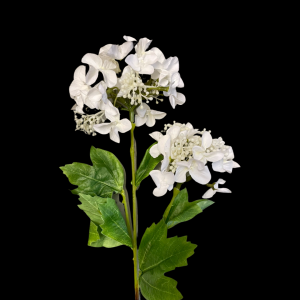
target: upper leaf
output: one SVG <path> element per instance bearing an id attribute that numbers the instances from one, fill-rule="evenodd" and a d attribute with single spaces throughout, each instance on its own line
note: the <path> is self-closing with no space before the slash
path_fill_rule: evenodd
<path id="1" fill-rule="evenodd" d="M 213 204 L 214 202 L 210 200 L 199 200 L 191 202 L 188 202 L 188 195 L 186 187 L 185 189 L 181 190 L 179 194 L 175 197 L 173 204 L 166 219 L 166 223 L 169 229 L 182 222 L 188 221 L 200 213 L 207 207 Z"/>
<path id="2" fill-rule="evenodd" d="M 147 149 L 142 161 L 136 173 L 136 187 L 138 187 L 140 185 L 141 181 L 145 179 L 149 174 L 157 165 L 161 160 L 162 162 L 163 157 L 164 156 L 160 155 L 156 158 L 153 158 L 150 154 L 150 149 L 153 145 L 157 144 L 155 143 L 152 145 Z"/>
<path id="3" fill-rule="evenodd" d="M 140 276 L 140 285 L 143 296 L 148 300 L 178 300 L 182 299 L 182 296 L 176 288 L 177 282 L 170 278 L 164 276 L 165 273 L 175 269 L 176 267 L 187 266 L 187 258 L 194 254 L 194 249 L 198 246 L 186 241 L 187 237 L 179 237 L 167 238 L 167 226 L 163 219 L 157 224 L 152 224 L 152 226 L 146 230 L 141 242 L 139 250 Z"/>
<path id="4" fill-rule="evenodd" d="M 90 155 L 93 166 L 77 162 L 60 167 L 63 172 L 68 178 L 71 183 L 79 187 L 71 192 L 77 194 L 81 193 L 93 196 L 108 197 L 112 197 L 113 191 L 120 193 L 122 191 L 124 182 L 124 174 L 122 166 L 118 159 L 111 153 L 104 150 L 91 147 Z"/>
<path id="5" fill-rule="evenodd" d="M 88 245 L 92 247 L 100 247 L 111 248 L 116 247 L 122 245 L 122 244 L 114 240 L 109 238 L 102 234 L 102 230 L 100 226 L 95 225 L 91 220 L 90 222 L 89 237 L 88 241 Z"/>

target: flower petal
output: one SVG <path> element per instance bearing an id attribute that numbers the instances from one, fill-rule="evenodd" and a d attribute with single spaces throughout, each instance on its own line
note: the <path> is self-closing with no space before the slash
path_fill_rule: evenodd
<path id="1" fill-rule="evenodd" d="M 169 135 L 166 135 L 162 137 L 158 142 L 158 148 L 161 154 L 162 152 L 163 156 L 165 153 L 169 153 L 170 151 L 171 144 L 171 140 Z"/>
<path id="2" fill-rule="evenodd" d="M 227 182 L 226 181 L 222 179 L 218 179 L 217 183 L 219 184 L 223 184 Z"/>
<path id="3" fill-rule="evenodd" d="M 147 120 L 147 116 L 141 117 L 139 115 L 135 115 L 135 124 L 138 128 L 139 127 L 145 124 Z"/>
<path id="4" fill-rule="evenodd" d="M 137 114 L 141 117 L 144 117 L 148 109 L 149 111 L 150 109 L 150 108 L 147 104 L 143 103 L 136 109 Z"/>
<path id="5" fill-rule="evenodd" d="M 78 80 L 84 82 L 85 84 L 86 68 L 86 67 L 82 65 L 80 66 L 75 70 L 74 75 L 74 80 Z"/>
<path id="6" fill-rule="evenodd" d="M 93 126 L 94 130 L 99 133 L 102 134 L 108 134 L 110 132 L 112 125 L 111 123 L 104 123 L 100 124 L 97 124 Z"/>
<path id="7" fill-rule="evenodd" d="M 174 183 L 175 177 L 173 173 L 174 172 L 166 172 L 164 173 L 163 174 L 164 178 L 164 182 L 169 186 L 169 185 L 173 185 Z"/>
<path id="8" fill-rule="evenodd" d="M 154 116 L 150 113 L 149 113 L 147 117 L 147 121 L 146 124 L 148 127 L 152 127 L 154 126 L 156 121 L 155 120 Z"/>
<path id="9" fill-rule="evenodd" d="M 95 88 L 90 89 L 85 100 L 85 104 L 92 109 L 100 109 L 100 99 L 102 98 L 102 94 L 100 92 L 97 87 L 93 87 Z"/>
<path id="10" fill-rule="evenodd" d="M 216 192 L 216 190 L 214 190 L 211 188 L 201 197 L 207 199 L 212 197 Z"/>
<path id="11" fill-rule="evenodd" d="M 152 65 L 153 64 L 158 60 L 158 56 L 156 55 L 154 51 L 148 51 L 148 53 L 147 51 L 143 57 L 143 61 L 145 65 L 146 63 L 148 66 L 148 64 Z"/>
<path id="12" fill-rule="evenodd" d="M 223 159 L 219 160 L 221 161 L 214 162 L 212 163 L 212 167 L 214 171 L 224 173 L 222 172 L 226 172 L 225 171 L 223 167 Z"/>
<path id="13" fill-rule="evenodd" d="M 118 59 L 121 60 L 133 49 L 133 43 L 129 41 L 127 42 L 126 42 L 119 46 L 119 51 L 120 55 Z"/>
<path id="14" fill-rule="evenodd" d="M 206 167 L 202 170 L 197 169 L 199 168 L 193 168 L 189 170 L 189 172 L 192 178 L 197 182 L 201 184 L 206 184 L 210 181 L 211 177 L 211 175 L 207 166 L 204 166 Z"/>
<path id="15" fill-rule="evenodd" d="M 161 163 L 161 171 L 164 171 L 168 168 L 169 164 L 169 155 L 167 152 L 165 155 L 164 153 L 164 158 Z"/>
<path id="16" fill-rule="evenodd" d="M 117 82 L 117 77 L 115 71 L 111 70 L 99 70 L 102 72 L 104 79 L 104 80 L 110 88 L 115 86 Z"/>
<path id="17" fill-rule="evenodd" d="M 136 39 L 132 37 L 128 36 L 125 36 L 124 34 L 123 38 L 127 41 L 131 42 L 136 41 Z"/>
<path id="18" fill-rule="evenodd" d="M 217 190 L 217 192 L 226 193 L 232 193 L 229 189 L 225 188 L 221 188 Z"/>
<path id="19" fill-rule="evenodd" d="M 155 119 L 161 119 L 165 117 L 166 115 L 166 113 L 154 110 L 151 110 L 151 114 L 153 115 Z"/>
<path id="20" fill-rule="evenodd" d="M 92 53 L 88 53 L 81 59 L 82 63 L 84 63 L 88 64 L 88 65 L 93 67 L 98 70 L 100 69 L 102 65 L 102 61 L 99 55 L 93 54 Z"/>
<path id="21" fill-rule="evenodd" d="M 238 168 L 241 166 L 239 164 L 234 161 L 232 161 L 232 168 Z"/>
<path id="22" fill-rule="evenodd" d="M 211 146 L 212 142 L 212 138 L 211 134 L 207 131 L 205 131 L 202 135 L 202 142 L 201 146 L 205 149 L 206 149 Z"/>
<path id="23" fill-rule="evenodd" d="M 157 187 L 159 188 L 161 185 L 162 180 L 163 182 L 163 176 L 161 171 L 157 170 L 153 170 L 149 173 Z"/>
<path id="24" fill-rule="evenodd" d="M 150 152 L 149 150 L 151 156 L 154 158 L 158 157 L 161 153 L 160 152 L 158 148 L 158 145 L 156 145 L 158 144 L 154 145 L 150 148 Z"/>
<path id="25" fill-rule="evenodd" d="M 231 173 L 232 173 L 232 169 L 233 163 L 232 161 L 227 161 L 223 163 L 223 167 L 226 172 Z"/>
<path id="26" fill-rule="evenodd" d="M 153 191 L 154 196 L 159 197 L 160 197 L 166 194 L 167 190 L 167 188 L 168 187 L 164 186 L 160 188 L 155 188 Z"/>
<path id="27" fill-rule="evenodd" d="M 165 61 L 165 57 L 161 50 L 156 47 L 153 48 L 152 47 L 150 51 L 153 51 L 156 55 L 158 59 L 156 60 L 160 63 L 163 63 Z"/>
<path id="28" fill-rule="evenodd" d="M 193 158 L 197 160 L 200 160 L 203 156 L 204 149 L 202 147 L 198 146 L 194 146 L 192 149 L 193 153 Z"/>
<path id="29" fill-rule="evenodd" d="M 139 73 L 140 74 L 144 74 L 151 75 L 154 71 L 154 67 L 151 65 L 146 65 L 148 66 L 144 66 L 140 68 Z"/>
<path id="30" fill-rule="evenodd" d="M 180 132 L 181 128 L 179 127 L 180 126 L 174 125 L 168 129 L 166 133 L 168 135 L 172 138 L 170 139 L 173 140 L 177 138 Z"/>
<path id="31" fill-rule="evenodd" d="M 204 153 L 204 154 L 207 160 L 211 162 L 215 162 L 220 160 L 224 157 L 224 153 L 220 151 L 214 151 L 216 152 Z"/>
<path id="32" fill-rule="evenodd" d="M 139 61 L 136 54 L 131 54 L 126 57 L 125 62 L 134 70 L 138 72 L 140 71 L 140 68 Z"/>
<path id="33" fill-rule="evenodd" d="M 119 132 L 124 133 L 128 131 L 132 128 L 132 125 L 130 121 L 126 118 L 122 119 L 121 119 L 116 126 L 116 128 L 117 128 Z"/>
<path id="34" fill-rule="evenodd" d="M 155 132 L 154 132 L 150 134 L 149 135 L 154 139 L 157 141 L 163 136 L 163 134 L 157 131 Z"/>
<path id="35" fill-rule="evenodd" d="M 118 130 L 116 127 L 112 127 L 110 131 L 110 139 L 116 142 L 116 143 L 120 143 L 120 139 L 119 135 Z"/>
<path id="36" fill-rule="evenodd" d="M 188 167 L 186 166 L 178 166 L 176 170 L 175 177 L 175 182 L 177 182 L 182 183 L 186 181 L 186 174 L 188 171 Z"/>

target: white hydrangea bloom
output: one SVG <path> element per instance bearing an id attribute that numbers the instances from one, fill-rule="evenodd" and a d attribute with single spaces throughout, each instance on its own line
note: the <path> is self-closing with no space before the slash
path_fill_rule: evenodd
<path id="1" fill-rule="evenodd" d="M 202 197 L 205 199 L 211 198 L 216 192 L 227 193 L 231 193 L 231 191 L 229 189 L 225 188 L 219 188 L 218 185 L 220 184 L 224 184 L 226 181 L 222 179 L 220 179 L 214 184 L 214 188 L 210 188 Z"/>
<path id="2" fill-rule="evenodd" d="M 161 119 L 165 117 L 166 115 L 166 113 L 154 110 L 151 110 L 149 106 L 147 104 L 143 103 L 136 109 L 137 114 L 135 116 L 135 123 L 137 127 L 141 126 L 145 124 L 145 122 L 148 127 L 152 127 L 155 125 L 156 121 L 156 119 Z"/>
<path id="3" fill-rule="evenodd" d="M 177 92 L 176 89 L 177 87 L 181 88 L 184 87 L 184 84 L 181 78 L 179 72 L 172 74 L 172 76 L 170 80 L 169 88 L 168 92 L 163 92 L 164 96 L 169 96 L 169 98 L 171 105 L 174 109 L 177 104 L 180 105 L 184 104 L 186 100 L 185 96 L 181 93 Z"/>
<path id="4" fill-rule="evenodd" d="M 232 173 L 232 169 L 235 168 L 239 168 L 240 166 L 239 164 L 234 161 L 233 162 L 234 155 L 232 147 L 228 146 L 226 147 L 229 147 L 225 150 L 224 154 L 224 158 L 218 161 L 214 162 L 213 161 L 212 167 L 214 171 L 223 173 L 225 172 Z"/>
<path id="5" fill-rule="evenodd" d="M 120 114 L 117 108 L 113 106 L 111 102 L 109 100 L 107 105 L 106 103 L 105 106 L 105 117 L 111 121 L 111 123 L 106 123 L 98 124 L 93 126 L 94 130 L 101 134 L 106 134 L 110 133 L 110 139 L 118 143 L 120 142 L 120 138 L 118 132 L 124 133 L 130 130 L 132 126 L 131 122 L 127 119 L 125 118 L 121 120 L 120 119 Z"/>
<path id="6" fill-rule="evenodd" d="M 88 73 L 86 77 L 90 80 L 94 82 L 95 82 L 98 76 L 98 72 L 102 72 L 104 80 L 110 88 L 115 86 L 117 82 L 116 70 L 117 72 L 119 67 L 117 63 L 117 62 L 110 57 L 105 55 L 98 55 L 90 53 L 88 53 L 82 58 L 82 62 L 87 64 L 89 65 L 89 69 Z"/>
<path id="7" fill-rule="evenodd" d="M 153 193 L 157 198 L 166 194 L 167 190 L 171 191 L 173 189 L 174 179 L 174 174 L 171 172 L 162 172 L 158 170 L 154 170 L 150 172 L 150 175 L 155 183 L 157 187 L 157 188 L 154 189 Z"/>
<path id="8" fill-rule="evenodd" d="M 136 54 L 134 54 L 128 55 L 125 61 L 131 68 L 140 74 L 147 74 L 151 75 L 154 71 L 154 69 L 153 65 L 158 59 L 158 57 L 155 52 L 151 50 L 147 51 L 146 51 L 152 41 L 146 38 L 141 38 L 135 47 Z"/>

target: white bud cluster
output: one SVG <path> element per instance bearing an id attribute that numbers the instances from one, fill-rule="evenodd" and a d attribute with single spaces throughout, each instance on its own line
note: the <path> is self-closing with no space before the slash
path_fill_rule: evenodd
<path id="1" fill-rule="evenodd" d="M 163 101 L 163 99 L 159 99 L 155 96 L 159 95 L 159 91 L 155 90 L 147 91 L 148 86 L 145 85 L 137 72 L 133 72 L 135 73 L 128 73 L 124 74 L 120 80 L 121 87 L 120 92 L 124 95 L 121 97 L 126 98 L 130 99 L 130 104 L 133 105 L 141 104 L 144 99 L 145 99 L 146 103 L 150 103 L 148 102 L 154 99 L 152 98 L 157 98 L 156 103 L 158 103 L 157 99 L 158 100 Z M 155 82 L 155 87 L 158 86 L 158 82 Z"/>
<path id="2" fill-rule="evenodd" d="M 94 136 L 96 136 L 96 133 L 94 129 L 93 128 L 94 125 L 102 123 L 106 120 L 105 113 L 104 111 L 99 111 L 98 113 L 91 115 L 81 115 L 81 117 L 82 118 L 78 119 L 75 112 L 74 115 L 74 119 L 76 123 L 76 129 L 74 130 L 79 130 L 83 131 L 87 134 Z"/>

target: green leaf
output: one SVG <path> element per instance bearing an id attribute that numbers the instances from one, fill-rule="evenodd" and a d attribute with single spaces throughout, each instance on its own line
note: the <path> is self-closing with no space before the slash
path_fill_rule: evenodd
<path id="1" fill-rule="evenodd" d="M 99 205 L 99 209 L 104 222 L 101 226 L 102 230 L 102 234 L 120 243 L 128 246 L 132 249 L 132 242 L 129 234 L 127 228 L 125 221 L 122 216 L 118 208 L 114 199 L 106 198 L 106 203 L 102 203 Z"/>
<path id="2" fill-rule="evenodd" d="M 152 145 L 147 149 L 143 159 L 136 173 L 136 187 L 138 187 L 140 185 L 141 181 L 145 179 L 149 174 L 157 165 L 158 163 L 162 161 L 163 157 L 164 156 L 160 155 L 156 158 L 153 158 L 150 154 L 150 148 L 156 144 L 155 142 L 153 145 Z"/>
<path id="3" fill-rule="evenodd" d="M 93 197 L 89 195 L 80 194 L 79 200 L 80 200 L 82 204 L 78 205 L 90 218 L 92 222 L 97 227 L 98 237 L 96 232 L 96 228 L 90 224 L 90 229 L 88 246 L 90 244 L 95 247 L 95 244 L 91 243 L 96 243 L 97 247 L 105 247 L 109 248 L 118 246 L 122 244 L 132 247 L 131 240 L 129 236 L 126 224 L 124 219 L 114 199 L 108 198 L 101 198 L 97 196 Z M 114 241 L 110 241 L 111 238 Z"/>
<path id="4" fill-rule="evenodd" d="M 101 227 L 96 225 L 91 221 L 90 224 L 89 237 L 88 241 L 88 245 L 92 247 L 100 247 L 111 248 L 116 247 L 122 245 L 122 244 L 103 235 L 101 231 L 102 231 Z"/>
<path id="5" fill-rule="evenodd" d="M 81 193 L 93 196 L 107 197 L 111 197 L 114 191 L 119 193 L 123 190 L 124 174 L 122 166 L 119 160 L 111 153 L 104 150 L 91 147 L 90 156 L 93 166 L 77 162 L 60 167 L 63 172 L 68 178 L 71 184 L 78 185 L 77 189 L 72 190 L 72 193 L 77 195 Z"/>
<path id="6" fill-rule="evenodd" d="M 177 267 L 187 266 L 187 258 L 193 255 L 196 245 L 186 241 L 188 237 L 177 237 L 167 238 L 167 226 L 163 219 L 157 224 L 152 224 L 152 226 L 146 230 L 141 242 L 139 250 L 140 275 L 139 279 L 142 295 L 148 300 L 179 300 L 183 298 L 180 292 L 176 288 L 177 282 L 173 279 L 164 276 L 165 273 L 175 269 Z"/>
<path id="7" fill-rule="evenodd" d="M 180 223 L 187 221 L 193 218 L 198 214 L 202 212 L 205 208 L 213 204 L 214 202 L 210 200 L 199 200 L 191 202 L 188 202 L 188 195 L 186 187 L 185 189 L 181 190 L 179 194 L 175 197 L 173 204 L 168 215 L 166 219 L 166 223 L 169 229 Z"/>
<path id="8" fill-rule="evenodd" d="M 96 196 L 95 197 L 89 196 L 91 195 L 80 194 L 79 200 L 82 204 L 77 206 L 85 212 L 94 224 L 99 226 L 103 224 L 104 222 L 100 212 L 100 204 L 102 203 L 106 203 L 106 199 L 101 198 Z"/>

